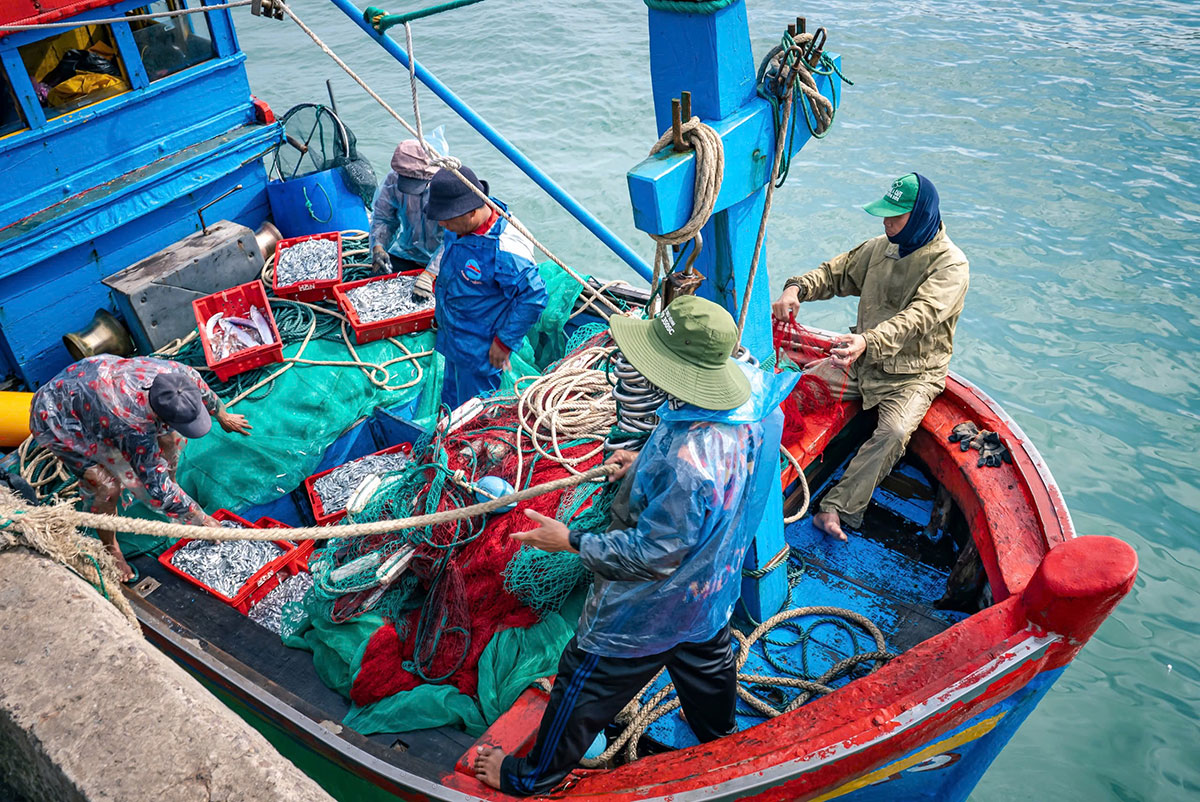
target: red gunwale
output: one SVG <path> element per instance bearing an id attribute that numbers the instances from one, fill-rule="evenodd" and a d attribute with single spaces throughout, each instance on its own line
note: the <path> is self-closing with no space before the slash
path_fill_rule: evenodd
<path id="1" fill-rule="evenodd" d="M 909 446 L 943 484 L 967 516 L 997 603 L 911 649 L 876 672 L 798 710 L 718 741 L 643 759 L 611 771 L 578 771 L 555 798 L 603 797 L 614 800 L 717 798 L 807 799 L 825 793 L 891 761 L 963 723 L 1024 687 L 1038 673 L 1067 664 L 1095 629 L 1081 620 L 1078 632 L 1049 632 L 1029 622 L 1031 613 L 1023 593 L 1049 549 L 1076 536 L 1066 506 L 1043 459 L 1016 424 L 977 387 L 952 374 Z M 999 433 L 1012 453 L 1014 463 L 996 468 L 977 468 L 975 451 L 963 452 L 946 438 L 952 427 L 966 420 Z M 804 466 L 819 458 L 824 447 L 859 410 L 858 402 L 839 402 L 819 417 L 806 418 L 806 435 L 791 451 Z M 450 772 L 441 780 L 447 787 L 482 799 L 507 799 L 463 772 Z M 503 718 L 480 739 L 511 744 L 527 739 L 530 716 L 512 716 L 513 731 L 502 730 Z M 1096 625 L 1128 590 L 1127 584 L 1112 597 L 1093 606 Z"/>

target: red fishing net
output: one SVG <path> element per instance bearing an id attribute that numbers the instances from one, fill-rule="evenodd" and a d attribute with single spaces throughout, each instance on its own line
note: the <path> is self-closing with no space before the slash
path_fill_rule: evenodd
<path id="1" fill-rule="evenodd" d="M 820 417 L 842 400 L 848 383 L 847 373 L 833 366 L 829 361 L 833 338 L 810 330 L 793 320 L 785 321 L 773 319 L 773 335 L 777 371 L 787 369 L 800 369 L 804 371 L 793 391 L 782 405 L 785 420 L 782 444 L 789 447 L 803 441 L 808 424 L 816 417 Z"/>

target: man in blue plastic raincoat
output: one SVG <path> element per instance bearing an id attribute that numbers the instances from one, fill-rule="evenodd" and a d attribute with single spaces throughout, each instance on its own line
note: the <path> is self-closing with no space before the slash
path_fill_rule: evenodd
<path id="1" fill-rule="evenodd" d="M 626 358 L 646 379 L 668 394 L 669 400 L 659 411 L 660 422 L 637 455 L 619 451 L 608 460 L 622 466 L 615 479 L 633 466 L 630 511 L 634 526 L 602 533 L 578 531 L 531 511 L 525 512 L 539 527 L 513 536 L 544 551 L 576 551 L 595 577 L 575 636 L 565 647 L 534 748 L 521 758 L 480 746 L 475 765 L 477 778 L 511 795 L 549 793 L 575 766 L 607 724 L 665 665 L 674 683 L 688 724 L 702 742 L 735 732 L 736 669 L 729 622 L 741 589 L 743 562 L 771 493 L 780 492 L 773 469 L 783 427 L 779 406 L 796 381 L 796 374 L 772 375 L 730 358 L 738 339 L 735 323 L 726 311 L 710 301 L 684 295 L 668 306 L 659 317 L 646 321 L 614 316 L 611 333 Z"/>
<path id="2" fill-rule="evenodd" d="M 533 260 L 533 244 L 449 169 L 442 169 L 431 180 L 425 214 L 446 230 L 441 245 L 427 269 L 436 276 L 435 292 L 436 350 L 445 357 L 442 403 L 453 409 L 473 397 L 499 388 L 502 370 L 509 366 L 509 354 L 520 347 L 525 336 L 545 308 L 548 297 L 545 285 Z M 488 183 L 478 179 L 470 168 L 463 166 L 458 171 L 483 195 L 488 195 Z M 492 199 L 498 208 L 508 211 L 506 205 Z"/>
<path id="3" fill-rule="evenodd" d="M 373 272 L 378 275 L 411 270 L 425 270 L 442 239 L 442 231 L 437 222 L 426 217 L 425 208 L 428 198 L 430 181 L 438 169 L 431 162 L 423 146 L 415 139 L 402 141 L 394 151 L 390 163 L 391 169 L 376 193 L 373 204 L 369 240 Z M 433 275 L 426 271 L 418 277 L 414 294 L 424 297 L 432 295 Z M 431 145 L 443 153 L 447 151 L 440 127 L 430 137 Z"/>

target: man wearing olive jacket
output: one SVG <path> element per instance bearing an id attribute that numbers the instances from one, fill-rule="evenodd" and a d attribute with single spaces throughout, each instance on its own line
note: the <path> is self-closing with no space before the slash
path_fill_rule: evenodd
<path id="1" fill-rule="evenodd" d="M 837 337 L 829 362 L 817 366 L 815 371 L 835 385 L 845 384 L 844 399 L 862 398 L 864 409 L 878 408 L 878 425 L 848 466 L 841 480 L 822 500 L 812 522 L 823 531 L 844 541 L 843 523 L 857 529 L 874 490 L 893 468 L 935 397 L 944 389 L 956 323 L 961 313 L 968 284 L 968 262 L 962 251 L 949 239 L 940 218 L 938 192 L 928 179 L 913 172 L 895 180 L 884 197 L 863 208 L 870 214 L 884 218 L 884 233 L 802 275 L 788 280 L 773 307 L 773 314 L 784 321 L 793 318 L 801 302 L 853 295 L 860 297 L 856 324 L 850 334 Z"/>

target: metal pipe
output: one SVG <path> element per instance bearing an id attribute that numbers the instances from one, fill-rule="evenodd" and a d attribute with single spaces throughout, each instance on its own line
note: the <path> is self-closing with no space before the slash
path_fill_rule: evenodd
<path id="1" fill-rule="evenodd" d="M 652 271 L 649 265 L 624 242 L 527 157 L 444 84 L 418 62 L 414 68 L 418 79 L 555 200 L 614 253 L 647 281 L 652 281 Z M 329 0 L 407 69 L 409 65 L 406 50 L 388 36 L 377 34 L 358 9 L 348 0 Z"/>

